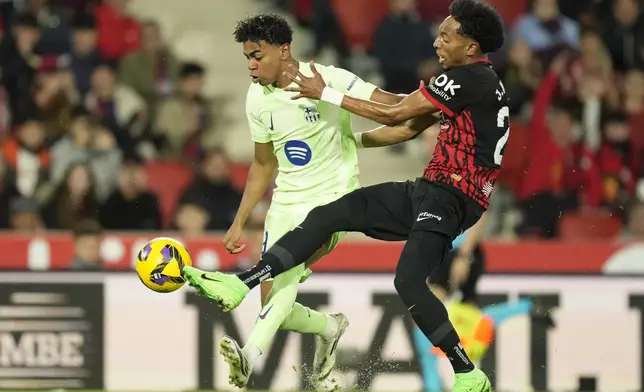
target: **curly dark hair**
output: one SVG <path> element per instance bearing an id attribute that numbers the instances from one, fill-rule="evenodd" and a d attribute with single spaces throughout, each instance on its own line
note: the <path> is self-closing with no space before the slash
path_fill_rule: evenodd
<path id="1" fill-rule="evenodd" d="M 480 0 L 455 0 L 450 6 L 450 15 L 461 24 L 460 34 L 476 41 L 484 53 L 490 53 L 495 52 L 503 47 L 505 39 L 504 25 L 502 19 L 496 10 L 491 6 Z"/>
<path id="2" fill-rule="evenodd" d="M 286 19 L 276 14 L 259 14 L 248 18 L 238 22 L 234 30 L 234 35 L 236 42 L 241 43 L 248 41 L 255 42 L 264 41 L 272 45 L 292 44 L 293 31 Z"/>

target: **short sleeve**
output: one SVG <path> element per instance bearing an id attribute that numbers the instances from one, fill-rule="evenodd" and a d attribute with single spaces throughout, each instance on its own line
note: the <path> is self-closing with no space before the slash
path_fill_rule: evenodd
<path id="1" fill-rule="evenodd" d="M 351 72 L 340 68 L 329 66 L 326 70 L 324 77 L 329 86 L 339 91 L 352 97 L 365 100 L 369 100 L 372 94 L 378 87 L 363 80 Z"/>
<path id="2" fill-rule="evenodd" d="M 421 89 L 421 93 L 435 106 L 448 116 L 452 117 L 456 114 L 461 112 L 470 102 L 471 95 L 467 90 L 467 86 L 472 85 L 471 81 L 472 75 L 466 70 L 461 67 L 448 70 L 437 77 L 433 84 Z"/>
<path id="3" fill-rule="evenodd" d="M 246 101 L 246 113 L 249 126 L 251 134 L 251 139 L 256 143 L 268 143 L 272 140 L 268 129 L 262 122 L 256 109 L 257 107 L 253 98 L 251 90 L 249 90 Z"/>

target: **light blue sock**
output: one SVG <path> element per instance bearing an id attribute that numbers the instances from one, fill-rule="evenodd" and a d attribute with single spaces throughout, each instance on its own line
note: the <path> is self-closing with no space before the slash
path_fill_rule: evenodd
<path id="1" fill-rule="evenodd" d="M 424 388 L 425 392 L 440 392 L 443 390 L 442 383 L 438 369 L 438 357 L 431 352 L 432 346 L 427 338 L 419 328 L 414 328 L 413 337 L 416 348 L 424 384 Z"/>
<path id="2" fill-rule="evenodd" d="M 499 326 L 504 321 L 515 316 L 521 315 L 529 313 L 532 309 L 533 304 L 531 300 L 527 299 L 518 299 L 520 300 L 491 305 L 482 309 L 482 312 L 493 320 L 495 328 Z"/>

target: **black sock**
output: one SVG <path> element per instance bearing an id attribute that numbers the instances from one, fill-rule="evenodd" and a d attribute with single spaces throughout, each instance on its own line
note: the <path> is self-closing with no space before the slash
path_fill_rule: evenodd
<path id="1" fill-rule="evenodd" d="M 242 272 L 236 275 L 251 289 L 252 289 L 258 285 L 263 281 L 274 277 L 285 271 L 283 264 L 278 257 L 271 253 L 265 253 L 257 264 L 249 270 Z"/>
<path id="2" fill-rule="evenodd" d="M 437 328 L 425 321 L 425 317 L 412 309 L 411 313 L 412 317 L 419 328 L 427 337 L 433 345 L 440 348 L 446 355 L 449 359 L 455 373 L 465 373 L 474 370 L 475 366 L 464 350 L 462 346 L 459 338 L 445 311 L 445 322 Z M 440 312 L 437 312 L 431 315 L 431 320 L 442 319 Z"/>
<path id="3" fill-rule="evenodd" d="M 453 328 L 450 322 L 451 330 L 448 334 L 438 345 L 438 346 L 446 355 L 450 361 L 455 373 L 466 373 L 472 371 L 475 367 L 473 363 L 466 353 L 455 330 Z"/>

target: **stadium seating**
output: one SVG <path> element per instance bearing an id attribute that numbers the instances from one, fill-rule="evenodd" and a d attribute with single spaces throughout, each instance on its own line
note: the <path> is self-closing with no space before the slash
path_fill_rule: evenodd
<path id="1" fill-rule="evenodd" d="M 526 0 L 487 0 L 487 2 L 494 6 L 502 16 L 508 28 L 512 28 L 514 24 L 520 16 L 526 12 L 528 8 Z"/>
<path id="2" fill-rule="evenodd" d="M 587 213 L 575 213 L 567 213 L 561 218 L 559 226 L 559 233 L 562 240 L 604 240 L 617 237 L 621 231 L 622 225 L 620 220 L 616 217 L 599 212 Z"/>
<path id="3" fill-rule="evenodd" d="M 333 0 L 332 5 L 335 12 L 339 19 L 340 24 L 351 49 L 363 49 L 368 50 L 371 45 L 372 34 L 380 21 L 387 13 L 389 6 L 389 0 Z"/>
<path id="4" fill-rule="evenodd" d="M 183 164 L 176 162 L 157 161 L 146 164 L 146 171 L 148 178 L 148 186 L 151 192 L 154 192 L 158 196 L 161 210 L 163 226 L 167 228 L 171 224 L 175 208 L 175 205 L 182 191 L 186 187 L 193 177 L 193 172 Z"/>
<path id="5" fill-rule="evenodd" d="M 241 191 L 243 191 L 249 173 L 250 165 L 241 163 L 233 163 L 230 168 L 231 180 L 234 187 Z"/>

